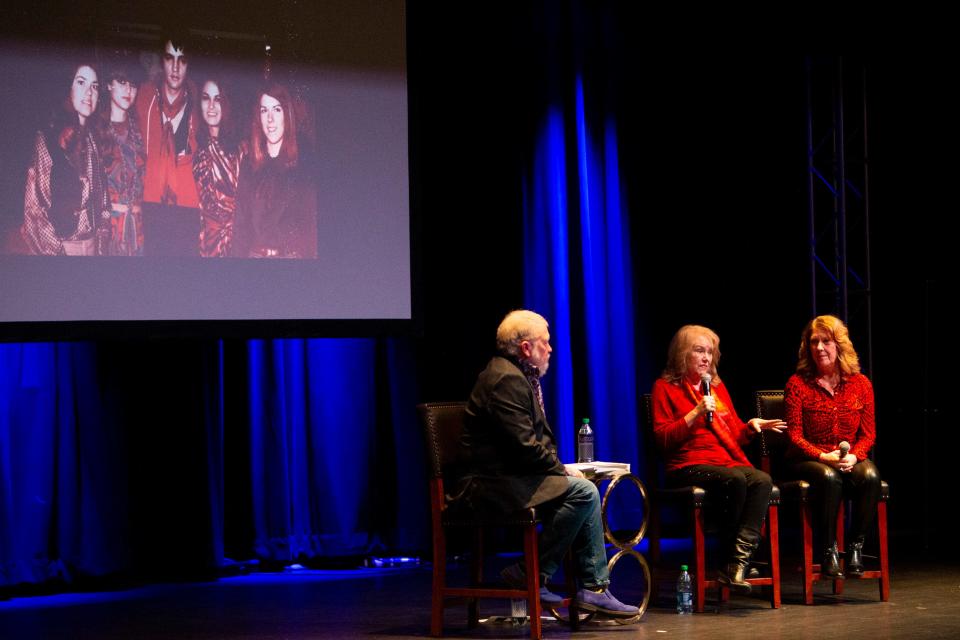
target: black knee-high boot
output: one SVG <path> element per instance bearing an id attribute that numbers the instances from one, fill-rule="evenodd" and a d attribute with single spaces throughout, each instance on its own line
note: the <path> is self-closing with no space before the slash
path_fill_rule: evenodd
<path id="1" fill-rule="evenodd" d="M 741 530 L 736 537 L 733 543 L 729 561 L 721 571 L 718 577 L 720 583 L 728 586 L 735 591 L 743 593 L 751 592 L 751 586 L 746 580 L 746 574 L 749 561 L 759 542 L 759 535 L 753 532 Z"/>

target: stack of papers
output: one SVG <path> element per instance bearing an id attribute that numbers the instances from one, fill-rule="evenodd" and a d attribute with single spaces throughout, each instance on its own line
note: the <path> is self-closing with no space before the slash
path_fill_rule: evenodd
<path id="1" fill-rule="evenodd" d="M 593 461 L 594 462 L 569 464 L 564 466 L 575 468 L 581 471 L 588 478 L 597 478 L 612 477 L 625 474 L 630 472 L 630 464 L 619 462 Z"/>

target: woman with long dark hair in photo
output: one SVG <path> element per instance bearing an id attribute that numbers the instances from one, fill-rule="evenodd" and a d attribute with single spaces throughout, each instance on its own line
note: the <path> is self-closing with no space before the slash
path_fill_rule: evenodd
<path id="1" fill-rule="evenodd" d="M 108 253 L 114 256 L 142 256 L 144 241 L 141 206 L 143 197 L 145 160 L 145 149 L 143 139 L 134 105 L 140 81 L 138 68 L 131 62 L 120 56 L 108 67 L 105 77 L 109 106 L 101 110 L 105 118 L 102 127 L 102 161 L 110 207 L 110 224 L 111 230 Z"/>
<path id="2" fill-rule="evenodd" d="M 317 254 L 317 222 L 318 204 L 315 171 L 304 140 L 298 136 L 300 114 L 288 88 L 273 82 L 257 93 L 249 152 L 242 163 L 238 191 L 233 256 L 241 257 L 315 258 Z"/>
<path id="3" fill-rule="evenodd" d="M 49 255 L 96 255 L 105 252 L 97 246 L 105 244 L 109 234 L 109 206 L 104 186 L 99 147 L 95 133 L 100 89 L 98 73 L 92 64 L 82 63 L 73 67 L 68 90 L 61 107 L 46 128 L 37 132 L 32 161 L 28 170 L 24 198 L 24 222 L 20 232 L 31 253 Z M 102 237 L 98 243 L 98 231 Z"/>
<path id="4" fill-rule="evenodd" d="M 200 255 L 204 257 L 223 257 L 231 254 L 238 182 L 244 147 L 238 143 L 233 113 L 232 95 L 219 78 L 210 77 L 202 85 L 200 96 L 200 111 L 205 125 L 198 129 L 198 142 L 200 147 L 194 158 L 193 170 L 201 205 Z"/>

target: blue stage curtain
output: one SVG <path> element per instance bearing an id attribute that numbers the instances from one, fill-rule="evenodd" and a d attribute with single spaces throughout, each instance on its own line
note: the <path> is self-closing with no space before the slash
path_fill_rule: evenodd
<path id="1" fill-rule="evenodd" d="M 575 435 L 581 417 L 590 417 L 594 429 L 597 459 L 629 462 L 641 477 L 638 430 L 637 374 L 629 217 L 619 173 L 616 96 L 605 59 L 604 35 L 611 24 L 609 15 L 575 2 L 567 6 L 570 11 L 545 22 L 546 47 L 568 47 L 575 52 L 569 70 L 556 67 L 570 56 L 546 55 L 549 82 L 524 187 L 525 245 L 525 304 L 549 318 L 554 349 L 549 373 L 544 379 L 548 414 L 559 436 L 561 459 L 572 462 L 576 456 Z M 627 495 L 610 514 L 627 526 L 638 521 L 636 497 Z"/>
<path id="2" fill-rule="evenodd" d="M 127 537 L 128 502 L 126 488 L 126 462 L 121 453 L 118 425 L 101 401 L 95 347 L 86 343 L 0 344 L 0 586 L 56 580 L 70 581 L 77 575 L 101 576 L 127 567 L 129 560 Z"/>
<path id="3" fill-rule="evenodd" d="M 250 375 L 249 388 L 255 545 L 258 557 L 279 560 L 361 554 L 391 548 L 408 548 L 419 543 L 428 515 L 423 507 L 424 481 L 422 438 L 412 412 L 413 389 L 409 382 L 414 365 L 408 347 L 393 340 L 355 339 L 286 340 L 249 342 Z"/>
<path id="4" fill-rule="evenodd" d="M 412 551 L 428 546 L 423 444 L 413 405 L 417 394 L 413 351 L 407 339 L 260 340 L 234 344 L 227 356 L 222 341 L 111 347 L 92 343 L 0 344 L 0 587 L 120 574 L 168 578 L 206 576 L 229 562 L 227 555 L 286 563 L 324 556 L 355 556 L 386 549 Z M 245 370 L 246 376 L 225 376 L 233 366 Z"/>

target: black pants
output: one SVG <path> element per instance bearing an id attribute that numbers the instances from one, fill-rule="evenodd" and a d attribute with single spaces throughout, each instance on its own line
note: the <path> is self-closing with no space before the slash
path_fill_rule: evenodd
<path id="1" fill-rule="evenodd" d="M 767 510 L 772 489 L 772 481 L 768 474 L 755 468 L 746 466 L 724 467 L 709 465 L 693 465 L 667 473 L 667 484 L 672 487 L 697 486 L 704 488 L 709 496 L 720 495 L 722 531 L 725 544 L 730 544 L 738 534 L 745 532 L 754 539 L 759 538 L 763 521 Z"/>
<path id="2" fill-rule="evenodd" d="M 142 207 L 142 217 L 144 233 L 144 256 L 199 256 L 199 235 L 201 224 L 200 209 L 173 205 L 143 202 Z"/>
<path id="3" fill-rule="evenodd" d="M 814 517 L 818 520 L 816 524 L 824 536 L 822 542 L 824 547 L 830 547 L 836 540 L 836 523 L 840 502 L 845 494 L 853 500 L 851 526 L 846 540 L 854 541 L 868 532 L 875 516 L 881 488 L 879 472 L 874 464 L 868 458 L 857 463 L 849 473 L 843 473 L 824 463 L 810 460 L 792 464 L 786 472 L 793 478 L 805 480 L 811 484 L 814 502 Z"/>

